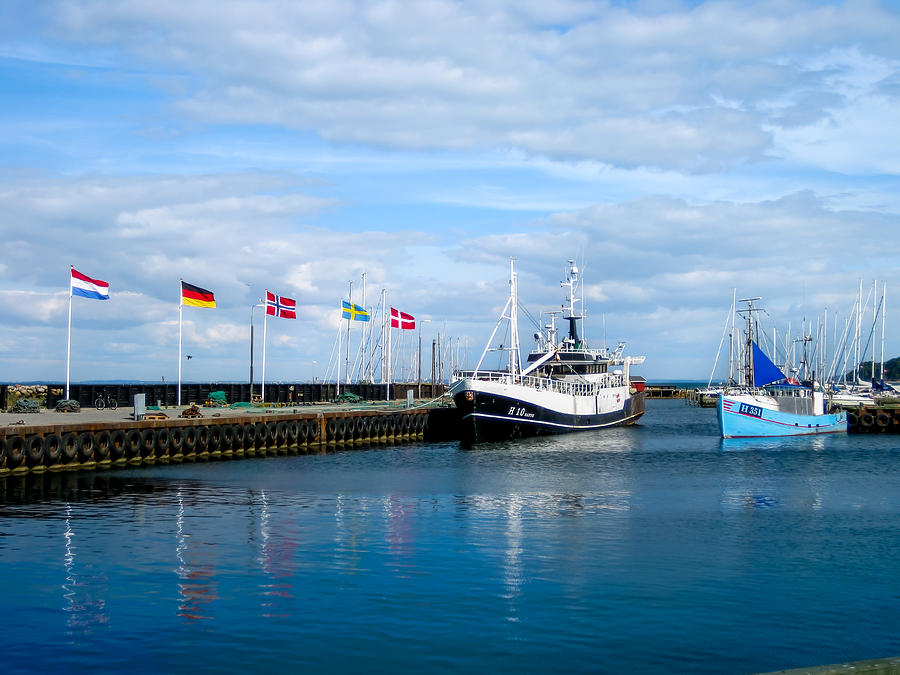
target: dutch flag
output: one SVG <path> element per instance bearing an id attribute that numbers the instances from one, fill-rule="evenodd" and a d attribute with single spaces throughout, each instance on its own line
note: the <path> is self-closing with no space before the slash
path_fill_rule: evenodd
<path id="1" fill-rule="evenodd" d="M 109 300 L 109 282 L 93 279 L 79 272 L 72 267 L 71 270 L 71 276 L 70 295 L 99 300 Z"/>

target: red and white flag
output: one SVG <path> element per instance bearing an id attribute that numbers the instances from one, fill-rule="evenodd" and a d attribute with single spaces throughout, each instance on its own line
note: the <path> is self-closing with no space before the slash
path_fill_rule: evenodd
<path id="1" fill-rule="evenodd" d="M 391 328 L 397 328 L 405 330 L 415 329 L 416 325 L 415 322 L 415 318 L 411 315 L 391 307 Z"/>
<path id="2" fill-rule="evenodd" d="M 277 295 L 266 290 L 266 314 L 272 316 L 289 319 L 296 319 L 296 300 Z"/>

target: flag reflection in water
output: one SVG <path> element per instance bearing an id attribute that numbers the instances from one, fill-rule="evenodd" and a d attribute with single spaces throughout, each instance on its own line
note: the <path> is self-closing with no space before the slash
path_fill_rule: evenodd
<path id="1" fill-rule="evenodd" d="M 64 550 L 63 564 L 65 571 L 65 580 L 62 586 L 64 601 L 63 609 L 68 615 L 67 624 L 68 634 L 74 644 L 78 644 L 82 638 L 91 634 L 95 628 L 109 624 L 109 618 L 105 599 L 101 596 L 108 592 L 108 581 L 105 575 L 93 573 L 89 562 L 76 561 L 76 553 L 80 547 L 76 544 L 76 535 L 72 525 L 73 520 L 71 504 L 66 503 L 65 511 Z"/>
<path id="2" fill-rule="evenodd" d="M 177 574 L 180 580 L 178 585 L 179 597 L 177 615 L 191 621 L 207 619 L 213 619 L 212 603 L 219 598 L 217 591 L 217 583 L 215 578 L 216 568 L 214 561 L 210 560 L 215 554 L 215 545 L 200 541 L 194 541 L 189 533 L 185 533 L 185 515 L 183 495 L 179 488 L 178 495 L 178 514 L 176 520 L 176 534 L 177 538 L 176 555 L 178 562 Z"/>

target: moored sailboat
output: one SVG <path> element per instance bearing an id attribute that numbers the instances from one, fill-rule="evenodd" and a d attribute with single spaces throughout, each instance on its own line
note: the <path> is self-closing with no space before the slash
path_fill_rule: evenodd
<path id="1" fill-rule="evenodd" d="M 516 275 L 512 261 L 510 265 L 510 297 L 474 371 L 455 372 L 450 392 L 460 412 L 463 426 L 462 437 L 465 443 L 592 430 L 632 424 L 643 415 L 645 407 L 644 378 L 630 378 L 630 366 L 644 362 L 644 356 L 628 357 L 623 355 L 625 344 L 620 342 L 615 350 L 589 348 L 577 325 L 585 318 L 577 303 L 583 303 L 583 284 L 573 260 L 569 262 L 566 279 L 561 285 L 568 289 L 567 306 L 563 312 L 550 312 L 548 322 L 535 336 L 538 346 L 528 355 L 525 366 L 521 363 L 518 335 L 518 303 Z M 505 321 L 509 323 L 511 344 L 502 350 L 508 353 L 506 370 L 485 370 L 482 365 L 500 326 Z M 569 326 L 565 335 L 560 341 L 555 321 L 560 316 Z"/>

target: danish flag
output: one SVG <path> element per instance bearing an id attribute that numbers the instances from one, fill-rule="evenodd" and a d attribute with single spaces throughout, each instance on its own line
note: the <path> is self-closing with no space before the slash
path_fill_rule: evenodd
<path id="1" fill-rule="evenodd" d="M 289 319 L 296 319 L 296 300 L 288 298 L 271 293 L 267 289 L 266 294 L 266 314 L 272 316 Z"/>
<path id="2" fill-rule="evenodd" d="M 415 322 L 415 318 L 411 315 L 391 307 L 391 328 L 398 328 L 404 330 L 408 330 L 415 329 L 416 325 Z"/>

